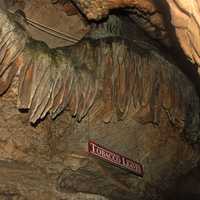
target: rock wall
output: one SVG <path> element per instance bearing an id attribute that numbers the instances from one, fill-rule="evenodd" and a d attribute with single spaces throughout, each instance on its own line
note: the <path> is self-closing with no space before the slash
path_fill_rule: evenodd
<path id="1" fill-rule="evenodd" d="M 143 42 L 133 43 L 117 39 L 107 39 L 96 41 L 88 40 L 84 41 L 73 47 L 65 49 L 67 57 L 61 58 L 70 60 L 70 69 L 74 70 L 75 79 L 82 71 L 87 81 L 87 73 L 92 71 L 96 73 L 98 82 L 98 91 L 93 106 L 87 113 L 80 122 L 66 108 L 55 120 L 51 120 L 49 116 L 33 125 L 29 123 L 30 113 L 26 110 L 19 111 L 16 106 L 19 94 L 28 99 L 28 95 L 18 90 L 18 73 L 13 81 L 11 87 L 0 99 L 0 198 L 4 200 L 33 200 L 37 199 L 43 200 L 93 199 L 135 200 L 159 200 L 164 199 L 166 191 L 171 191 L 178 178 L 196 166 L 199 160 L 199 149 L 187 143 L 182 130 L 187 129 L 188 138 L 194 142 L 198 142 L 199 112 L 199 104 L 198 97 L 191 83 L 175 66 L 171 64 L 158 54 L 157 49 Z M 89 155 L 87 147 L 89 140 L 93 140 L 103 146 L 141 163 L 144 167 L 144 178 L 138 177 L 128 171 L 119 168 Z M 130 112 L 124 118 L 121 112 L 127 113 L 125 108 L 129 105 L 127 99 L 131 99 L 131 106 L 127 108 Z M 77 85 L 84 86 L 77 78 L 76 85 L 71 88 L 80 89 Z M 34 54 L 40 52 L 39 56 L 46 52 L 41 47 Z M 82 95 L 83 90 L 72 90 L 74 97 L 79 91 Z M 76 104 L 81 105 L 76 101 L 71 100 L 73 109 Z M 34 41 L 30 49 L 39 43 Z M 44 59 L 35 59 L 37 64 Z M 59 71 L 60 64 L 54 66 Z M 94 52 L 99 53 L 96 58 Z M 53 66 L 44 65 L 44 68 Z M 10 28 L 10 20 L 7 24 Z M 43 82 L 37 86 L 43 86 Z M 36 95 L 36 100 L 40 97 Z M 64 49 L 56 49 L 60 51 Z"/>
<path id="2" fill-rule="evenodd" d="M 173 185 L 178 177 L 187 172 L 196 165 L 199 159 L 199 152 L 194 148 L 185 142 L 178 131 L 169 123 L 166 127 L 161 129 L 150 124 L 142 125 L 131 119 L 106 124 L 101 120 L 95 119 L 91 120 L 89 115 L 80 123 L 71 117 L 68 112 L 64 112 L 55 120 L 46 119 L 35 127 L 31 126 L 28 120 L 28 114 L 19 112 L 16 108 L 15 90 L 11 89 L 1 100 L 0 105 L 1 114 L 0 119 L 1 129 L 0 142 L 1 150 L 0 155 L 1 159 L 0 164 L 0 195 L 1 199 L 12 199 L 43 200 L 86 199 L 117 199 L 121 200 L 136 199 L 163 199 L 162 194 Z M 87 154 L 87 145 L 89 138 L 104 146 L 111 149 L 139 162 L 144 165 L 144 177 L 142 178 L 136 176 L 128 171 L 116 167 Z"/>

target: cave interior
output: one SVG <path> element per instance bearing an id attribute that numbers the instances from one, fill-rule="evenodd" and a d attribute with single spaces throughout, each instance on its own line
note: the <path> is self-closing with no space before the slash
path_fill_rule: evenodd
<path id="1" fill-rule="evenodd" d="M 134 200 L 200 200 L 200 101 L 200 81 L 199 77 L 200 55 L 200 0 L 194 0 L 106 0 L 0 0 L 0 141 L 0 200 Z"/>

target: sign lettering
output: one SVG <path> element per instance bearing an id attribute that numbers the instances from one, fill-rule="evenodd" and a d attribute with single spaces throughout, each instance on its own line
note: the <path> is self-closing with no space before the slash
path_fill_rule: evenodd
<path id="1" fill-rule="evenodd" d="M 139 163 L 135 161 L 131 160 L 126 157 L 114 152 L 99 145 L 92 141 L 89 141 L 88 144 L 88 149 L 89 153 L 100 158 L 113 164 L 120 167 L 127 169 L 131 171 L 136 175 L 143 177 L 144 173 L 143 170 L 143 166 Z"/>

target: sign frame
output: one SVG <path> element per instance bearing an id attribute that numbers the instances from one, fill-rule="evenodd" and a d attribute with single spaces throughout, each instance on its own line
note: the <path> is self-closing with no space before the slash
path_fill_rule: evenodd
<path id="1" fill-rule="evenodd" d="M 91 140 L 89 140 L 88 143 L 88 150 L 89 154 L 90 154 L 101 159 L 102 160 L 107 161 L 107 162 L 116 166 L 130 171 L 136 175 L 140 177 L 143 177 L 144 175 L 144 170 L 143 165 L 136 161 L 134 161 L 126 157 L 109 149 L 102 146 Z"/>

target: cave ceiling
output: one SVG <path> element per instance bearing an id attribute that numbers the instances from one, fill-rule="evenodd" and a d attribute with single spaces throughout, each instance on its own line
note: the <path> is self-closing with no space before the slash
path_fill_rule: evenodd
<path id="1" fill-rule="evenodd" d="M 98 21 L 106 17 L 112 10 L 120 9 L 132 19 L 134 23 L 138 24 L 150 37 L 158 41 L 166 47 L 173 48 L 175 44 L 180 45 L 189 59 L 194 63 L 200 64 L 199 46 L 200 34 L 199 30 L 200 24 L 199 18 L 200 12 L 199 8 L 200 0 L 164 0 L 160 1 L 156 0 L 110 0 L 106 1 L 100 0 L 45 0 L 41 1 L 37 0 L 10 0 L 6 2 L 6 6 L 14 10 L 21 9 L 26 13 L 27 17 L 30 17 L 44 24 L 46 24 L 58 30 L 72 34 L 79 39 L 87 32 L 89 28 L 83 15 L 88 19 Z M 39 32 L 39 34 L 32 28 L 33 35 L 40 39 L 45 37 L 44 33 Z M 59 41 L 57 45 L 70 45 L 65 41 Z M 52 38 L 46 41 L 53 45 L 50 41 Z"/>
<path id="2" fill-rule="evenodd" d="M 22 109 L 30 109 L 30 122 L 35 123 L 45 117 L 49 111 L 53 119 L 67 107 L 72 112 L 72 116 L 76 116 L 79 122 L 83 119 L 99 97 L 102 96 L 102 87 L 106 95 L 103 101 L 108 112 L 103 118 L 106 123 L 112 121 L 112 113 L 117 112 L 117 119 L 122 120 L 127 116 L 133 98 L 133 107 L 138 104 L 144 106 L 149 105 L 151 113 L 155 113 L 151 117 L 141 121 L 151 121 L 159 125 L 160 118 L 157 112 L 161 113 L 157 107 L 178 108 L 180 112 L 177 118 L 181 121 L 187 121 L 187 109 L 183 110 L 181 108 L 188 108 L 194 103 L 194 112 L 198 106 L 198 101 L 191 98 L 196 99 L 196 93 L 188 88 L 189 93 L 184 92 L 187 87 L 183 84 L 190 85 L 183 76 L 179 74 L 177 67 L 168 63 L 159 49 L 162 45 L 166 55 L 168 49 L 171 55 L 178 46 L 168 30 L 168 26 L 165 22 L 165 14 L 162 14 L 163 5 L 158 5 L 152 1 L 72 1 L 58 1 L 40 0 L 25 1 L 19 0 L 17 1 L 0 1 L 9 12 L 1 10 L 1 36 L 2 40 L 1 57 L 1 83 L 0 94 L 4 94 L 10 86 L 15 76 L 19 77 L 17 108 Z M 148 98 L 142 103 L 143 94 Z M 109 93 L 111 100 L 105 101 Z M 194 119 L 198 119 L 198 114 L 194 113 Z M 176 116 L 177 111 L 169 115 Z M 133 79 L 135 87 L 131 87 Z M 150 68 L 148 62 L 153 62 Z M 151 88 L 149 94 L 146 88 Z M 177 98 L 182 100 L 183 106 Z M 176 92 L 176 101 L 173 99 Z M 136 71 L 130 71 L 135 67 Z M 193 72 L 196 67 L 192 66 Z M 147 70 L 142 68 L 148 66 Z M 105 87 L 102 80 L 105 80 Z M 115 72 L 118 68 L 119 73 Z M 104 89 L 109 85 L 108 89 Z"/>
<path id="3" fill-rule="evenodd" d="M 41 24 L 53 29 L 53 35 L 50 29 L 50 34 L 43 31 L 36 25 L 29 24 L 27 28 L 33 38 L 44 41 L 51 47 L 66 46 L 71 45 L 79 41 L 83 36 L 89 32 L 91 28 L 91 24 L 97 23 L 98 24 L 107 19 L 108 15 L 116 12 L 128 16 L 132 24 L 129 21 L 128 25 L 130 28 L 130 34 L 135 34 L 136 31 L 135 26 L 136 25 L 142 30 L 137 36 L 145 34 L 144 35 L 148 36 L 148 39 L 143 36 L 142 40 L 148 40 L 160 45 L 164 49 L 165 53 L 171 54 L 178 62 L 178 64 L 181 68 L 193 81 L 199 89 L 200 84 L 198 76 L 198 67 L 200 63 L 200 46 L 198 41 L 200 41 L 200 22 L 199 18 L 200 12 L 200 0 L 164 0 L 160 1 L 156 0 L 110 0 L 106 1 L 100 0 L 20 0 L 11 0 L 7 1 L 1 0 L 1 4 L 13 12 L 19 9 L 24 11 L 26 17 L 34 22 Z M 60 37 L 56 37 L 54 30 L 58 31 Z"/>
<path id="4" fill-rule="evenodd" d="M 85 1 L 81 0 L 72 0 L 79 8 L 89 19 L 93 19 L 97 20 L 108 15 L 110 10 L 118 8 L 133 8 L 134 12 L 132 14 L 131 10 L 129 15 L 138 21 L 138 24 L 143 27 L 145 31 L 149 33 L 155 37 L 155 32 L 157 33 L 157 37 L 163 42 L 168 45 L 173 46 L 171 43 L 175 38 L 187 56 L 192 62 L 199 65 L 200 61 L 200 49 L 199 44 L 200 34 L 199 30 L 200 24 L 199 16 L 200 17 L 200 0 L 164 0 L 160 1 L 156 0 L 110 0 L 106 1 L 100 0 L 89 0 Z M 174 33 L 174 35 L 170 35 Z"/>

